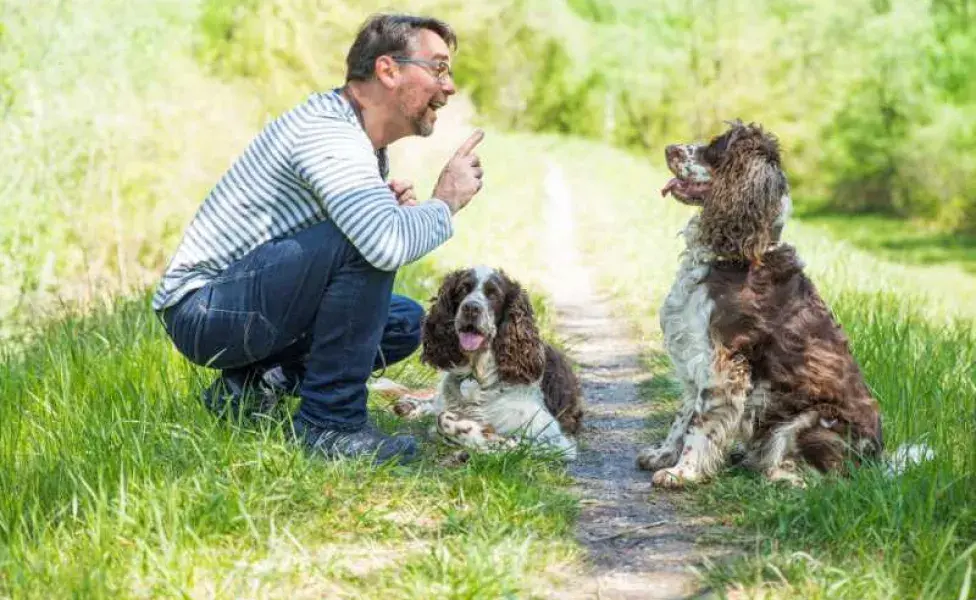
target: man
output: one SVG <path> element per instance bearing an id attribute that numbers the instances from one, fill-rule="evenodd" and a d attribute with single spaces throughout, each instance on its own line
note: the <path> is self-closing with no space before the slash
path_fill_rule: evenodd
<path id="1" fill-rule="evenodd" d="M 450 63 L 457 39 L 451 28 L 440 20 L 402 15 L 378 15 L 366 21 L 348 52 L 346 86 L 313 96 L 266 126 L 210 193 L 188 227 L 152 301 L 176 347 L 192 362 L 223 370 L 203 399 L 214 412 L 240 414 L 288 389 L 300 392 L 301 402 L 292 423 L 297 441 L 328 458 L 371 456 L 377 461 L 408 460 L 416 454 L 416 442 L 409 436 L 386 436 L 367 421 L 366 382 L 373 369 L 405 358 L 419 346 L 422 308 L 411 300 L 391 294 L 396 269 L 427 254 L 452 236 L 452 217 L 481 189 L 482 168 L 473 150 L 484 135 L 477 130 L 445 165 L 429 201 L 418 204 L 410 182 L 385 181 L 388 171 L 386 147 L 405 135 L 431 135 L 438 111 L 455 92 Z"/>

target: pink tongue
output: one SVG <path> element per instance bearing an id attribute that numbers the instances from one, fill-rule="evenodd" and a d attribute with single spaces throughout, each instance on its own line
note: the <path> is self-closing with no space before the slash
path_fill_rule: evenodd
<path id="1" fill-rule="evenodd" d="M 662 197 L 666 197 L 668 193 L 670 193 L 673 188 L 680 184 L 680 180 L 677 178 L 673 178 L 668 181 L 665 187 L 661 191 Z"/>
<path id="2" fill-rule="evenodd" d="M 463 350 L 468 351 L 473 351 L 479 349 L 485 338 L 483 335 L 477 333 L 463 332 L 459 334 L 459 341 Z"/>

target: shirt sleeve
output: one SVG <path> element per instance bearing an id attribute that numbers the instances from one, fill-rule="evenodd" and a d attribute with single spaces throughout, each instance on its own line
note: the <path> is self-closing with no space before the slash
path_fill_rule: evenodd
<path id="1" fill-rule="evenodd" d="M 370 264 L 381 270 L 392 271 L 425 255 L 449 239 L 454 234 L 450 209 L 443 201 L 435 199 L 412 207 L 401 207 L 380 174 L 377 159 L 363 131 L 353 124 L 340 119 L 319 118 L 297 132 L 291 156 L 292 166 L 301 180 L 310 187 L 330 218 Z"/>

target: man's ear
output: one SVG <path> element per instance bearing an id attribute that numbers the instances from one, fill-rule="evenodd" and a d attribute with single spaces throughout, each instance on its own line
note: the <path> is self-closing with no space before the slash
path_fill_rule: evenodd
<path id="1" fill-rule="evenodd" d="M 395 87 L 399 84 L 400 76 L 400 68 L 398 63 L 389 55 L 382 55 L 376 58 L 374 65 L 374 72 L 377 80 L 385 87 L 389 89 Z"/>

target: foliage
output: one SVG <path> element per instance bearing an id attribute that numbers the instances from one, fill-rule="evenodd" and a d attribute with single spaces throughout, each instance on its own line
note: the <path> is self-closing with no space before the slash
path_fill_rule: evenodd
<path id="1" fill-rule="evenodd" d="M 506 126 L 598 137 L 658 157 L 665 142 L 707 137 L 720 131 L 723 121 L 736 117 L 761 122 L 781 136 L 797 202 L 843 212 L 871 212 L 927 218 L 952 231 L 976 228 L 976 152 L 973 147 L 976 112 L 971 72 L 976 65 L 976 24 L 971 3 L 964 0 L 846 2 L 842 0 L 683 1 L 665 0 L 652 5 L 630 0 L 569 0 L 565 3 L 519 0 L 481 7 L 476 18 L 452 2 L 419 5 L 458 23 L 463 48 L 458 57 L 458 82 L 471 93 L 481 112 Z M 306 1 L 276 0 L 259 4 L 238 26 L 241 43 L 226 45 L 239 35 L 208 36 L 224 55 L 250 56 L 263 47 L 298 74 L 309 70 L 310 61 L 295 52 L 322 34 L 302 31 L 306 22 L 320 22 L 317 31 L 334 30 L 338 20 L 324 24 Z M 254 72 L 250 62 L 238 57 L 238 74 Z M 284 26 L 293 37 L 272 36 L 267 32 Z M 256 22 L 264 24 L 263 33 L 247 42 Z M 225 7 L 221 0 L 210 0 L 208 6 Z"/>

